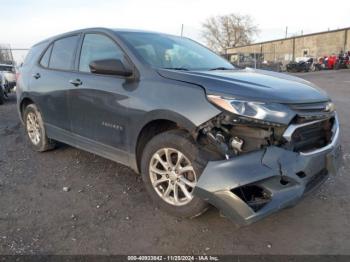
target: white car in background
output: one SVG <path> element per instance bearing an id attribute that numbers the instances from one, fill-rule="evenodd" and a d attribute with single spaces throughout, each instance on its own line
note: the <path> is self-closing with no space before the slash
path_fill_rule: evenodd
<path id="1" fill-rule="evenodd" d="M 0 64 L 0 104 L 3 104 L 5 99 L 7 96 L 16 85 L 16 71 L 15 66 L 6 64 Z"/>

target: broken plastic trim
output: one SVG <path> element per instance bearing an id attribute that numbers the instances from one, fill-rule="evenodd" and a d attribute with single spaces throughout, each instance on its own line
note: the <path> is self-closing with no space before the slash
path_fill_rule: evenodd
<path id="1" fill-rule="evenodd" d="M 267 191 L 263 189 L 263 188 L 256 185 L 245 185 L 247 186 L 243 186 L 232 189 L 231 192 L 235 194 L 239 197 L 256 212 L 258 211 L 271 201 L 271 196 L 270 192 Z"/>

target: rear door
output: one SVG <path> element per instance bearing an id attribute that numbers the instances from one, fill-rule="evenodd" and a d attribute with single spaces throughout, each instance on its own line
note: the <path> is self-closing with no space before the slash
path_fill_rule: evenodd
<path id="1" fill-rule="evenodd" d="M 69 99 L 72 130 L 74 133 L 87 139 L 92 140 L 98 145 L 105 149 L 112 148 L 121 151 L 120 158 L 127 150 L 128 106 L 130 90 L 127 89 L 130 82 L 126 77 L 109 75 L 102 75 L 94 74 L 90 72 L 89 64 L 93 61 L 107 59 L 120 59 L 124 64 L 128 64 L 125 54 L 114 40 L 105 34 L 99 33 L 86 33 L 81 44 L 80 56 L 77 62 L 77 71 L 72 79 L 72 85 Z M 121 159 L 117 159 L 122 162 Z"/>
<path id="2" fill-rule="evenodd" d="M 72 77 L 72 72 L 74 65 L 76 51 L 79 41 L 80 35 L 71 35 L 59 39 L 50 44 L 40 59 L 39 64 L 34 67 L 32 71 L 32 78 L 30 86 L 31 91 L 39 108 L 42 112 L 44 120 L 50 136 L 53 132 L 53 137 L 56 137 L 58 131 L 71 131 L 68 107 L 68 95 L 71 85 L 69 81 Z"/>

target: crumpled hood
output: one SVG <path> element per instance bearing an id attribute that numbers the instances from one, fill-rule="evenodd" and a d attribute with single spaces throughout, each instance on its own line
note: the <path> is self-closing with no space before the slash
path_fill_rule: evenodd
<path id="1" fill-rule="evenodd" d="M 325 92 L 309 82 L 299 78 L 289 75 L 270 71 L 249 69 L 239 70 L 226 70 L 204 71 L 177 71 L 173 70 L 159 69 L 158 73 L 165 78 L 195 84 L 201 86 L 206 90 L 207 94 L 214 94 L 242 99 L 246 99 L 267 102 L 290 103 L 304 103 L 326 101 L 330 99 Z"/>

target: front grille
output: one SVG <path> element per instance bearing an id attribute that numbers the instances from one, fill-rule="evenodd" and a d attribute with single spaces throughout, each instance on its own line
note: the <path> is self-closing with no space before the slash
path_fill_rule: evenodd
<path id="1" fill-rule="evenodd" d="M 297 116 L 294 122 L 297 123 L 304 123 L 310 121 L 319 119 L 328 118 L 334 114 L 334 112 L 332 111 L 327 111 L 327 106 L 329 102 L 327 101 L 325 102 L 309 103 L 289 104 L 288 106 L 295 112 L 296 112 Z"/>
<path id="2" fill-rule="evenodd" d="M 289 105 L 290 108 L 297 112 L 304 113 L 316 112 L 320 112 L 325 111 L 328 101 L 326 102 L 308 103 L 290 104 Z"/>
<path id="3" fill-rule="evenodd" d="M 296 129 L 292 135 L 291 144 L 293 148 L 293 151 L 298 152 L 305 152 L 317 149 L 325 146 L 331 142 L 332 132 L 332 127 L 334 122 L 334 118 L 330 118 L 332 119 L 327 119 L 323 121 L 300 127 L 301 128 Z"/>

